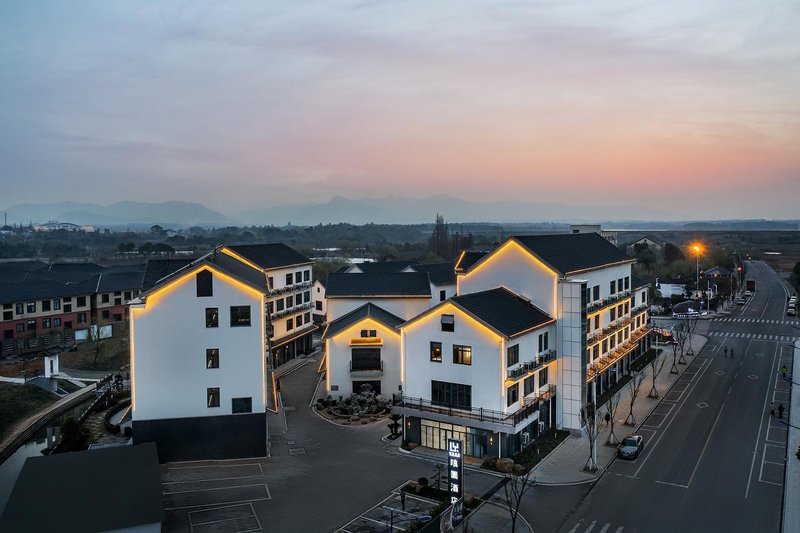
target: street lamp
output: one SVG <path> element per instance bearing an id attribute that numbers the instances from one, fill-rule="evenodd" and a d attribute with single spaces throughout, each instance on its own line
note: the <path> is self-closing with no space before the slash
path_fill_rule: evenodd
<path id="1" fill-rule="evenodd" d="M 703 248 L 701 244 L 697 242 L 695 242 L 690 245 L 690 250 L 695 254 L 696 258 L 696 284 L 697 290 L 701 290 L 699 279 L 699 258 L 703 251 Z"/>

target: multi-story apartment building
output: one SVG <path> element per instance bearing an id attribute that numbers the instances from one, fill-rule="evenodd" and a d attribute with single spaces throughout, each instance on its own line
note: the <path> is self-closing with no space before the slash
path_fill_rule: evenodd
<path id="1" fill-rule="evenodd" d="M 266 346 L 267 322 L 265 310 L 268 291 L 264 272 L 238 259 L 219 248 L 163 278 L 130 303 L 130 310 L 133 438 L 135 443 L 157 442 L 160 461 L 262 456 L 266 454 L 267 358 Z"/>
<path id="2" fill-rule="evenodd" d="M 556 423 L 553 399 L 557 352 L 552 348 L 556 334 L 555 320 L 528 300 L 505 288 L 501 287 L 450 298 L 399 326 L 403 351 L 402 365 L 403 397 L 394 409 L 405 416 L 404 429 L 406 439 L 436 449 L 445 449 L 449 437 L 464 441 L 466 455 L 481 457 L 485 455 L 506 456 L 514 453 Z"/>

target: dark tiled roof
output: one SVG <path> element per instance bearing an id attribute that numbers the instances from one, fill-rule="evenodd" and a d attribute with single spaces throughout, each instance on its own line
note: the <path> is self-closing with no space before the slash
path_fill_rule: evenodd
<path id="1" fill-rule="evenodd" d="M 369 317 L 383 324 L 392 329 L 404 322 L 404 320 L 376 305 L 371 303 L 367 303 L 331 322 L 329 324 L 322 338 L 328 338 L 332 337 L 363 319 Z"/>
<path id="2" fill-rule="evenodd" d="M 152 287 L 161 279 L 186 266 L 192 262 L 192 259 L 157 259 L 148 261 L 142 278 L 141 289 L 146 290 Z"/>
<path id="3" fill-rule="evenodd" d="M 466 251 L 457 261 L 455 265 L 455 270 L 458 272 L 463 272 L 467 270 L 478 261 L 488 254 L 488 251 Z"/>
<path id="4" fill-rule="evenodd" d="M 701 273 L 707 276 L 712 276 L 716 275 L 725 277 L 726 276 L 730 276 L 731 272 L 727 269 L 723 267 L 716 266 Z"/>
<path id="5" fill-rule="evenodd" d="M 312 263 L 311 259 L 297 252 L 288 246 L 282 243 L 269 243 L 265 244 L 226 246 L 232 251 L 264 269 L 270 269 L 302 264 Z"/>
<path id="6" fill-rule="evenodd" d="M 418 272 L 427 272 L 431 283 L 438 285 L 445 285 L 456 284 L 456 274 L 454 269 L 455 263 L 453 262 L 444 262 L 440 263 L 411 265 L 413 269 Z"/>
<path id="7" fill-rule="evenodd" d="M 451 298 L 454 304 L 506 336 L 510 337 L 552 321 L 550 316 L 527 300 L 503 287 L 459 296 Z"/>
<path id="8" fill-rule="evenodd" d="M 651 283 L 635 275 L 631 275 L 631 286 L 632 290 L 636 290 L 651 285 Z"/>
<path id="9" fill-rule="evenodd" d="M 100 272 L 97 288 L 97 292 L 104 293 L 121 291 L 135 289 L 139 289 L 141 286 L 143 272 L 139 271 L 119 272 L 104 272 Z"/>
<path id="10" fill-rule="evenodd" d="M 511 237 L 547 264 L 557 271 L 563 274 L 592 269 L 627 261 L 634 261 L 630 257 L 600 235 L 596 233 L 581 233 L 577 234 L 554 234 Z"/>
<path id="11" fill-rule="evenodd" d="M 393 261 L 371 262 L 364 262 L 351 265 L 348 268 L 355 266 L 359 268 L 364 273 L 387 273 L 400 272 L 409 266 L 415 266 L 420 264 L 420 261 L 416 260 L 409 260 L 405 261 Z"/>
<path id="12" fill-rule="evenodd" d="M 0 531 L 55 531 L 67 529 L 77 531 L 105 531 L 129 528 L 161 522 L 164 518 L 158 457 L 155 443 L 148 443 L 135 446 L 123 446 L 29 458 L 25 461 L 0 521 Z M 59 491 L 57 498 L 43 496 L 42 489 L 54 479 L 69 480 L 69 490 Z"/>
<path id="13" fill-rule="evenodd" d="M 404 296 L 427 297 L 431 296 L 428 274 L 416 272 L 399 272 L 395 273 L 367 273 L 359 274 L 333 273 L 329 275 L 326 286 L 326 297 L 363 297 L 376 296 L 395 297 Z"/>
<path id="14" fill-rule="evenodd" d="M 0 283 L 0 303 L 9 303 L 79 296 L 94 294 L 97 283 L 97 276 L 86 281 L 75 283 L 66 283 L 58 281 L 42 279 L 19 282 Z"/>

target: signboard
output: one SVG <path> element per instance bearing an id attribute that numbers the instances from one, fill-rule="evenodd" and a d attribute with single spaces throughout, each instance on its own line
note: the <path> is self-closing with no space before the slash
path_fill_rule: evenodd
<path id="1" fill-rule="evenodd" d="M 449 503 L 453 504 L 463 496 L 463 445 L 462 441 L 455 439 L 448 439 L 448 476 L 449 498 Z"/>

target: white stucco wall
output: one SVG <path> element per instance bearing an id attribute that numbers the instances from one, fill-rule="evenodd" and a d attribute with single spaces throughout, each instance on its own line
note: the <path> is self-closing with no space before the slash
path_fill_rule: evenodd
<path id="1" fill-rule="evenodd" d="M 194 271 L 149 297 L 145 305 L 132 305 L 130 326 L 131 342 L 131 364 L 134 391 L 133 418 L 137 420 L 208 416 L 231 414 L 231 398 L 252 397 L 253 412 L 264 412 L 264 328 L 263 297 L 235 283 L 227 282 L 217 274 L 213 275 L 213 297 L 197 298 Z M 251 327 L 230 327 L 230 306 L 249 305 L 251 309 Z M 205 308 L 214 307 L 219 308 L 219 328 L 205 328 Z M 219 369 L 206 369 L 206 352 L 208 348 L 219 348 Z M 206 388 L 220 387 L 220 407 L 208 409 Z"/>
<path id="2" fill-rule="evenodd" d="M 325 286 L 319 281 L 315 281 L 313 285 L 312 292 L 312 298 L 314 305 L 312 308 L 312 313 L 320 315 L 327 315 L 327 300 L 325 294 L 326 293 Z M 321 302 L 321 310 L 317 310 L 316 302 Z"/>
<path id="3" fill-rule="evenodd" d="M 330 322 L 368 303 L 372 303 L 397 316 L 406 320 L 415 316 L 428 309 L 430 300 L 428 297 L 418 298 L 398 298 L 384 297 L 362 298 L 334 298 L 328 297 L 328 321 Z"/>
<path id="4" fill-rule="evenodd" d="M 433 283 L 430 284 L 431 289 L 431 293 L 430 306 L 432 307 L 456 295 L 456 291 L 457 285 L 453 284 L 437 285 Z M 445 291 L 445 297 L 442 299 L 440 296 L 440 291 Z"/>
<path id="5" fill-rule="evenodd" d="M 401 384 L 401 345 L 399 333 L 370 318 L 364 318 L 349 328 L 326 340 L 327 365 L 326 380 L 326 389 L 328 394 L 335 398 L 339 395 L 343 396 L 359 391 L 352 391 L 352 381 L 381 381 L 381 393 L 388 397 L 398 392 Z M 350 340 L 359 337 L 361 329 L 372 329 L 376 330 L 377 337 L 382 339 L 381 356 L 383 363 L 383 370 L 382 374 L 363 371 L 352 373 L 350 369 L 351 351 Z M 332 386 L 338 386 L 338 390 L 332 390 Z"/>
<path id="6" fill-rule="evenodd" d="M 546 267 L 522 247 L 514 241 L 508 241 L 467 274 L 458 276 L 458 295 L 482 291 L 504 286 L 515 292 L 528 298 L 538 307 L 551 316 L 556 316 L 556 307 L 555 296 L 557 275 Z"/>

